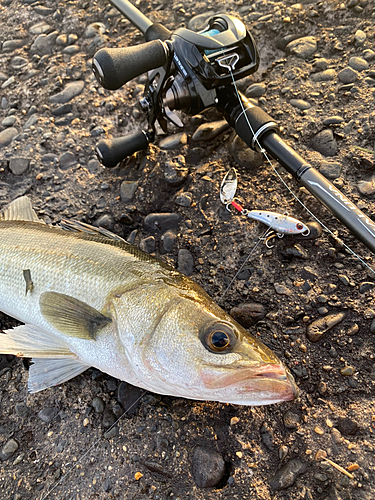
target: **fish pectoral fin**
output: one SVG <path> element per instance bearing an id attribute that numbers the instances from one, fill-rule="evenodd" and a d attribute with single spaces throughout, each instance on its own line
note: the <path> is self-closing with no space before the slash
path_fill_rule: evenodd
<path id="1" fill-rule="evenodd" d="M 21 357 L 38 357 L 49 358 L 66 357 L 76 358 L 76 356 L 62 340 L 30 324 L 21 325 L 9 330 L 5 330 L 4 334 L 0 334 L 0 352 L 3 354 L 12 354 Z"/>
<path id="2" fill-rule="evenodd" d="M 84 302 L 70 296 L 55 292 L 45 292 L 40 297 L 39 303 L 43 317 L 54 327 L 59 331 L 68 336 L 90 340 L 95 340 L 98 333 L 101 329 L 112 321 L 111 319 Z"/>
<path id="3" fill-rule="evenodd" d="M 88 369 L 90 365 L 85 364 L 80 361 L 81 360 L 68 358 L 44 359 L 32 359 L 32 364 L 29 369 L 28 390 L 31 393 L 35 393 L 50 387 L 55 386 L 77 376 L 87 369 Z"/>
<path id="4" fill-rule="evenodd" d="M 39 219 L 32 207 L 30 199 L 26 196 L 22 196 L 14 200 L 1 211 L 0 220 L 12 221 L 16 220 L 23 221 L 29 221 L 43 223 L 45 222 Z"/>

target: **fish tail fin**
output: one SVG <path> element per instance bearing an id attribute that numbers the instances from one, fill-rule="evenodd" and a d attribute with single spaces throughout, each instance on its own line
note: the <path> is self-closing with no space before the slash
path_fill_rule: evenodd
<path id="1" fill-rule="evenodd" d="M 66 381 L 76 376 L 86 370 L 90 366 L 77 359 L 76 355 L 71 351 L 65 342 L 54 336 L 43 331 L 32 325 L 22 325 L 6 331 L 0 335 L 0 353 L 7 354 L 11 354 L 21 357 L 31 357 L 33 362 L 29 371 L 28 390 L 32 393 L 40 391 Z"/>

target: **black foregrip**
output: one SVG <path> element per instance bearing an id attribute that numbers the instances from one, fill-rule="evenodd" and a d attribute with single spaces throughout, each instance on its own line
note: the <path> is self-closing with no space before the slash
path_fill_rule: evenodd
<path id="1" fill-rule="evenodd" d="M 234 127 L 237 134 L 241 139 L 255 150 L 260 138 L 267 130 L 277 130 L 277 126 L 273 119 L 263 110 L 257 106 L 252 106 L 247 108 L 241 113 L 240 113 L 235 122 Z M 250 133 L 248 132 L 250 127 Z M 251 140 L 249 144 L 249 139 Z"/>
<path id="2" fill-rule="evenodd" d="M 109 90 L 116 90 L 129 81 L 143 73 L 164 65 L 167 59 L 167 52 L 164 43 L 160 40 L 155 40 L 139 45 L 130 47 L 118 48 L 103 48 L 96 53 L 93 59 L 93 71 L 97 79 L 102 86 Z"/>
<path id="3" fill-rule="evenodd" d="M 146 133 L 142 131 L 140 131 L 127 136 L 115 138 L 111 140 L 104 140 L 99 143 L 96 148 L 96 154 L 103 165 L 109 168 L 115 167 L 122 160 L 136 152 L 146 149 L 150 141 Z"/>

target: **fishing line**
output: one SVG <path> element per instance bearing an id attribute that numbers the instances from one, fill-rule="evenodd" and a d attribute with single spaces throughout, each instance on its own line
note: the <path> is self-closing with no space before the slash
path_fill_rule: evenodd
<path id="1" fill-rule="evenodd" d="M 287 184 L 272 163 L 267 153 L 260 143 L 256 136 L 247 116 L 244 106 L 239 94 L 234 77 L 232 70 L 230 66 L 228 66 L 229 71 L 231 76 L 234 88 L 241 107 L 247 123 L 252 134 L 255 138 L 255 141 L 260 151 L 264 156 L 276 175 L 289 192 L 312 217 L 338 242 L 356 258 L 368 269 L 375 275 L 375 271 L 353 250 L 339 238 L 316 216 L 311 212 L 305 204 L 304 204 Z"/>
<path id="2" fill-rule="evenodd" d="M 62 482 L 73 470 L 90 452 L 92 450 L 102 441 L 102 437 L 93 443 L 83 455 L 72 465 L 68 471 L 63 474 L 63 475 L 59 480 L 40 500 L 45 500 Z M 116 426 L 117 424 L 126 414 L 132 408 L 141 400 L 144 395 L 146 391 L 143 391 L 136 401 L 126 410 L 122 414 L 105 432 L 109 432 L 112 428 Z"/>
<path id="3" fill-rule="evenodd" d="M 249 260 L 250 258 L 254 253 L 256 249 L 262 241 L 264 241 L 273 231 L 273 229 L 269 227 L 266 230 L 263 234 L 258 240 L 250 252 L 247 256 L 245 260 L 240 267 L 219 299 L 219 301 L 221 301 L 225 295 L 227 291 L 228 291 L 239 274 Z"/>

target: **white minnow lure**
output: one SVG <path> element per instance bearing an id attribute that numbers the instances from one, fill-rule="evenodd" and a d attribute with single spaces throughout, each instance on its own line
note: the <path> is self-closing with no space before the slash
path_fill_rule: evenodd
<path id="1" fill-rule="evenodd" d="M 286 214 L 263 210 L 248 210 L 244 208 L 238 203 L 234 199 L 237 187 L 237 174 L 235 169 L 231 168 L 225 176 L 221 184 L 220 195 L 221 202 L 226 205 L 229 212 L 231 206 L 232 206 L 243 215 L 253 220 L 261 222 L 271 228 L 279 235 L 289 234 L 290 235 L 295 235 L 300 234 L 307 237 L 310 233 L 310 230 L 304 223 L 297 219 Z"/>
<path id="2" fill-rule="evenodd" d="M 248 211 L 244 208 L 241 213 L 251 219 L 261 222 L 266 225 L 273 229 L 276 233 L 294 235 L 301 234 L 304 236 L 308 236 L 311 230 L 302 222 L 297 219 L 292 217 L 285 214 L 281 214 L 276 212 L 259 210 L 252 210 Z"/>

